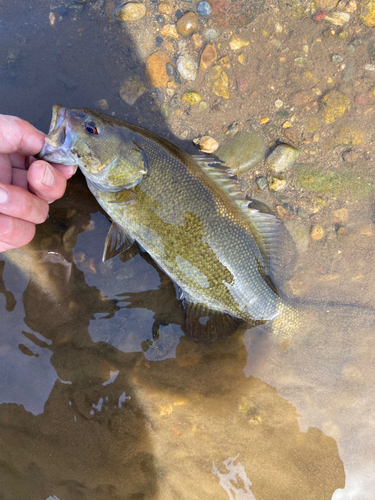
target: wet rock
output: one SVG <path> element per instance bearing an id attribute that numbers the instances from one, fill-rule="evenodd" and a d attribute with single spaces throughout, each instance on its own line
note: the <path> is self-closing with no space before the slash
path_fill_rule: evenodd
<path id="1" fill-rule="evenodd" d="M 176 24 L 177 32 L 182 36 L 186 38 L 190 37 L 198 28 L 198 18 L 195 12 L 187 12 L 178 19 Z"/>
<path id="2" fill-rule="evenodd" d="M 248 78 L 244 77 L 237 77 L 236 80 L 237 88 L 240 94 L 242 94 L 248 91 L 250 87 L 250 81 Z"/>
<path id="3" fill-rule="evenodd" d="M 350 21 L 350 14 L 345 12 L 334 12 L 327 15 L 325 16 L 325 20 L 335 25 L 340 26 Z"/>
<path id="4" fill-rule="evenodd" d="M 169 2 L 165 1 L 161 1 L 158 5 L 158 11 L 163 14 L 168 15 L 172 15 L 174 12 L 174 8 Z"/>
<path id="5" fill-rule="evenodd" d="M 343 153 L 342 157 L 345 162 L 352 162 L 356 161 L 359 157 L 359 153 L 352 150 L 348 150 Z"/>
<path id="6" fill-rule="evenodd" d="M 325 123 L 330 124 L 334 122 L 343 115 L 346 110 L 350 104 L 350 100 L 343 94 L 339 91 L 333 90 L 324 96 L 321 101 L 322 105 L 322 118 Z"/>
<path id="7" fill-rule="evenodd" d="M 273 177 L 269 186 L 270 189 L 274 191 L 278 191 L 284 189 L 286 185 L 286 180 Z"/>
<path id="8" fill-rule="evenodd" d="M 137 3 L 130 2 L 123 4 L 116 8 L 113 14 L 115 18 L 122 22 L 127 21 L 133 21 L 138 20 L 144 17 L 146 13 L 146 6 L 142 3 Z"/>
<path id="9" fill-rule="evenodd" d="M 147 60 L 145 69 L 147 77 L 151 85 L 156 88 L 159 88 L 164 86 L 168 83 L 169 79 L 166 68 L 166 64 L 170 63 L 169 58 L 164 52 L 158 51 L 151 55 Z"/>
<path id="10" fill-rule="evenodd" d="M 101 109 L 101 110 L 105 110 L 104 111 L 109 109 L 109 105 L 106 99 L 101 99 L 97 101 L 96 101 L 95 105 Z"/>
<path id="11" fill-rule="evenodd" d="M 324 230 L 320 225 L 316 224 L 312 227 L 311 234 L 311 238 L 316 241 L 317 241 L 321 240 L 324 236 Z"/>
<path id="12" fill-rule="evenodd" d="M 187 54 L 185 54 L 177 58 L 177 70 L 181 78 L 188 81 L 193 81 L 196 79 L 198 66 L 197 62 L 193 58 L 193 57 Z"/>
<path id="13" fill-rule="evenodd" d="M 359 4 L 358 9 L 359 17 L 363 24 L 368 27 L 374 27 L 375 25 L 375 0 L 361 0 Z"/>
<path id="14" fill-rule="evenodd" d="M 168 37 L 176 39 L 180 36 L 179 35 L 176 29 L 176 26 L 171 24 L 167 24 L 162 28 L 161 33 L 161 35 L 165 37 Z"/>
<path id="15" fill-rule="evenodd" d="M 210 0 L 212 10 L 211 14 L 216 24 L 232 29 L 238 28 L 246 26 L 250 23 L 263 11 L 264 5 L 264 0 L 238 0 L 234 1 Z"/>
<path id="16" fill-rule="evenodd" d="M 216 154 L 220 159 L 224 161 L 226 165 L 235 174 L 248 171 L 263 161 L 267 151 L 267 146 L 262 136 L 257 131 L 249 131 L 237 134 L 218 149 Z"/>
<path id="17" fill-rule="evenodd" d="M 221 66 L 215 66 L 211 75 L 210 83 L 213 93 L 218 96 L 229 100 L 230 95 L 228 86 L 229 84 L 228 77 Z"/>
<path id="18" fill-rule="evenodd" d="M 199 15 L 207 16 L 211 14 L 211 7 L 210 3 L 204 0 L 204 1 L 199 2 L 197 6 L 197 11 Z"/>
<path id="19" fill-rule="evenodd" d="M 233 136 L 237 133 L 239 124 L 237 121 L 235 121 L 226 128 L 225 133 L 228 137 L 232 137 Z"/>
<path id="20" fill-rule="evenodd" d="M 320 11 L 316 12 L 313 16 L 313 19 L 316 21 L 320 21 L 324 19 L 326 14 L 325 13 L 324 11 Z"/>
<path id="21" fill-rule="evenodd" d="M 214 46 L 210 44 L 207 44 L 203 50 L 200 59 L 200 66 L 203 70 L 207 70 L 208 69 L 216 62 L 217 58 L 217 54 L 216 50 Z"/>
<path id="22" fill-rule="evenodd" d="M 203 43 L 203 39 L 201 35 L 198 33 L 194 33 L 191 38 L 193 42 L 194 48 L 195 49 L 197 50 L 202 47 Z"/>
<path id="23" fill-rule="evenodd" d="M 282 13 L 292 18 L 301 19 L 307 15 L 312 13 L 318 10 L 317 6 L 316 1 L 312 0 L 279 0 L 280 9 Z"/>
<path id="24" fill-rule="evenodd" d="M 220 57 L 219 62 L 223 68 L 228 69 L 230 69 L 231 66 L 229 57 L 227 56 L 225 56 L 221 58 Z"/>
<path id="25" fill-rule="evenodd" d="M 210 42 L 218 37 L 218 32 L 213 28 L 205 28 L 203 31 L 203 35 L 205 39 L 209 42 Z"/>
<path id="26" fill-rule="evenodd" d="M 336 64 L 338 64 L 342 63 L 344 59 L 343 58 L 342 56 L 338 55 L 333 55 L 332 58 L 332 62 Z"/>
<path id="27" fill-rule="evenodd" d="M 288 144 L 278 144 L 269 155 L 266 160 L 266 166 L 271 169 L 275 173 L 284 171 L 290 168 L 295 162 L 299 155 L 299 150 Z"/>
<path id="28" fill-rule="evenodd" d="M 268 183 L 267 179 L 263 176 L 256 178 L 256 183 L 259 189 L 263 191 L 267 189 L 268 185 Z"/>
<path id="29" fill-rule="evenodd" d="M 360 145 L 363 141 L 364 135 L 362 131 L 357 129 L 357 130 L 350 127 L 340 127 L 336 132 L 329 143 L 329 147 L 335 147 L 343 145 L 346 146 L 356 146 Z"/>
<path id="30" fill-rule="evenodd" d="M 295 181 L 294 179 L 295 186 L 315 193 L 323 194 L 328 193 L 332 195 L 339 195 L 345 192 L 347 196 L 356 199 L 361 199 L 367 197 L 373 193 L 375 189 L 374 179 L 369 175 L 363 175 L 359 176 L 355 170 L 344 166 L 344 163 L 339 171 L 333 169 L 326 171 L 314 165 L 300 164 L 294 166 Z"/>
<path id="31" fill-rule="evenodd" d="M 203 112 L 207 107 L 207 103 L 206 101 L 202 101 L 199 103 L 198 110 L 199 112 Z"/>
<path id="32" fill-rule="evenodd" d="M 213 153 L 218 149 L 219 145 L 219 143 L 213 138 L 209 136 L 202 136 L 202 137 L 199 142 L 199 147 L 200 151 L 202 151 L 206 153 Z"/>
<path id="33" fill-rule="evenodd" d="M 320 123 L 319 119 L 314 116 L 309 116 L 311 117 L 307 117 L 304 121 L 304 128 L 308 133 L 313 134 L 320 128 Z"/>
<path id="34" fill-rule="evenodd" d="M 285 220 L 284 223 L 296 246 L 298 253 L 303 253 L 308 249 L 310 238 L 309 234 L 303 222 L 298 220 Z M 298 210 L 298 214 L 302 210 L 306 215 L 305 219 L 308 215 L 303 209 L 299 209 Z"/>
<path id="35" fill-rule="evenodd" d="M 182 100 L 192 106 L 200 103 L 202 99 L 200 94 L 198 92 L 194 91 L 183 93 Z"/>
<path id="36" fill-rule="evenodd" d="M 121 88 L 119 93 L 121 98 L 129 105 L 133 105 L 139 97 L 145 93 L 146 87 L 143 83 L 138 76 L 130 76 L 124 83 Z"/>
<path id="37" fill-rule="evenodd" d="M 251 43 L 249 41 L 241 39 L 238 37 L 232 37 L 232 38 L 229 43 L 231 50 L 235 51 L 240 49 L 245 46 L 247 46 Z"/>

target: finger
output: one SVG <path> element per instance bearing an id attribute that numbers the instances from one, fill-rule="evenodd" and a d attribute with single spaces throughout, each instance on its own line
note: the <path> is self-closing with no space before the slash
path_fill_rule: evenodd
<path id="1" fill-rule="evenodd" d="M 0 184 L 0 213 L 6 215 L 37 224 L 45 221 L 48 214 L 48 203 L 44 200 L 33 194 L 17 186 L 2 184 Z"/>
<path id="2" fill-rule="evenodd" d="M 0 152 L 3 153 L 9 154 L 18 152 L 23 155 L 35 155 L 41 151 L 44 143 L 45 134 L 38 130 L 29 123 L 17 117 L 5 115 L 0 115 Z"/>
<path id="3" fill-rule="evenodd" d="M 27 175 L 27 171 L 25 170 L 15 168 L 12 172 L 12 180 L 11 184 L 17 186 L 18 186 L 26 190 L 29 190 L 28 180 Z"/>
<path id="4" fill-rule="evenodd" d="M 11 184 L 12 180 L 12 166 L 10 160 L 9 155 L 0 153 L 0 182 L 2 182 L 6 184 Z"/>
<path id="5" fill-rule="evenodd" d="M 66 189 L 66 179 L 60 171 L 54 168 L 48 163 L 42 160 L 38 160 L 31 165 L 27 173 L 27 177 L 29 185 L 29 190 L 44 200 L 49 201 L 53 201 L 62 197 Z"/>
<path id="6" fill-rule="evenodd" d="M 52 163 L 53 166 L 62 173 L 65 178 L 68 179 L 72 177 L 76 172 L 78 167 L 75 165 L 71 166 L 67 166 L 59 164 Z"/>
<path id="7" fill-rule="evenodd" d="M 0 214 L 0 252 L 13 248 L 17 248 L 28 244 L 33 238 L 35 234 L 35 225 L 29 222 Z"/>
<path id="8" fill-rule="evenodd" d="M 17 153 L 9 154 L 10 162 L 13 168 L 23 169 L 27 169 L 29 165 L 29 156 L 27 156 Z"/>

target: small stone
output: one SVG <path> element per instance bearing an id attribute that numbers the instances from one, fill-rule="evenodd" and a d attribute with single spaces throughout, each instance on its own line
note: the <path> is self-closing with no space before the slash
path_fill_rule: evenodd
<path id="1" fill-rule="evenodd" d="M 207 153 L 211 153 L 215 152 L 218 148 L 219 147 L 219 143 L 213 138 L 209 136 L 203 136 L 200 140 L 199 145 L 199 149 L 204 152 Z"/>
<path id="2" fill-rule="evenodd" d="M 248 171 L 263 161 L 267 151 L 267 145 L 261 134 L 255 131 L 250 131 L 246 132 L 238 133 L 219 148 L 216 154 L 220 159 L 224 161 L 227 167 L 235 174 Z"/>
<path id="3" fill-rule="evenodd" d="M 317 7 L 319 10 L 327 12 L 332 10 L 337 6 L 338 2 L 338 0 L 316 0 L 316 3 Z"/>
<path id="4" fill-rule="evenodd" d="M 263 125 L 269 122 L 270 118 L 268 117 L 261 117 L 260 120 L 260 124 Z"/>
<path id="5" fill-rule="evenodd" d="M 50 12 L 49 15 L 49 20 L 50 26 L 55 26 L 56 21 L 56 17 L 54 13 L 52 12 Z"/>
<path id="6" fill-rule="evenodd" d="M 138 76 L 130 76 L 124 83 L 121 88 L 119 93 L 121 98 L 129 105 L 133 105 L 139 97 L 145 93 L 146 87 L 143 83 Z"/>
<path id="7" fill-rule="evenodd" d="M 197 62 L 190 55 L 186 54 L 178 57 L 177 62 L 177 70 L 182 79 L 190 81 L 194 81 L 196 79 L 198 66 Z"/>
<path id="8" fill-rule="evenodd" d="M 175 68 L 174 67 L 171 63 L 167 63 L 166 66 L 166 71 L 168 75 L 168 76 L 172 77 L 173 76 L 175 72 Z"/>
<path id="9" fill-rule="evenodd" d="M 278 98 L 275 102 L 275 106 L 278 110 L 279 109 L 283 106 L 283 101 L 279 99 Z"/>
<path id="10" fill-rule="evenodd" d="M 345 8 L 346 12 L 350 13 L 354 13 L 357 9 L 357 4 L 356 0 L 349 0 L 349 2 L 347 3 Z"/>
<path id="11" fill-rule="evenodd" d="M 176 24 L 177 32 L 184 37 L 187 38 L 193 34 L 198 28 L 198 19 L 197 15 L 193 12 L 189 11 L 182 16 L 178 19 Z"/>
<path id="12" fill-rule="evenodd" d="M 320 11 L 316 12 L 313 16 L 313 19 L 316 21 L 320 21 L 324 19 L 326 15 L 324 11 Z"/>
<path id="13" fill-rule="evenodd" d="M 359 153 L 356 152 L 352 150 L 347 150 L 349 151 L 345 151 L 342 156 L 344 161 L 347 162 L 352 162 L 356 161 L 359 157 Z"/>
<path id="14" fill-rule="evenodd" d="M 227 56 L 223 56 L 223 57 L 219 59 L 219 62 L 223 68 L 228 69 L 230 69 L 231 66 L 229 57 Z"/>
<path id="15" fill-rule="evenodd" d="M 203 39 L 201 35 L 198 33 L 194 33 L 191 38 L 193 42 L 194 48 L 195 49 L 197 50 L 202 47 L 203 43 Z"/>
<path id="16" fill-rule="evenodd" d="M 182 100 L 192 106 L 200 103 L 202 99 L 200 94 L 198 92 L 194 91 L 183 93 Z"/>
<path id="17" fill-rule="evenodd" d="M 290 168 L 295 162 L 299 155 L 299 150 L 290 145 L 281 143 L 277 145 L 272 151 L 269 155 L 266 160 L 266 166 L 276 173 L 284 171 Z"/>
<path id="18" fill-rule="evenodd" d="M 264 191 L 268 187 L 268 183 L 267 179 L 263 176 L 256 178 L 256 183 L 260 190 Z"/>
<path id="19" fill-rule="evenodd" d="M 242 77 L 237 77 L 236 80 L 237 88 L 240 94 L 242 94 L 249 90 L 250 86 L 250 82 L 248 78 Z"/>
<path id="20" fill-rule="evenodd" d="M 206 70 L 208 69 L 216 62 L 217 58 L 217 54 L 216 50 L 214 46 L 210 44 L 207 44 L 204 48 L 201 54 L 200 61 L 200 65 L 201 69 Z"/>
<path id="21" fill-rule="evenodd" d="M 113 14 L 115 18 L 122 22 L 127 21 L 133 21 L 138 20 L 144 17 L 146 13 L 146 8 L 144 4 L 140 3 L 130 2 L 123 4 L 116 8 Z"/>
<path id="22" fill-rule="evenodd" d="M 293 127 L 290 127 L 283 130 L 283 134 L 287 139 L 293 143 L 298 143 L 301 141 L 301 137 L 298 131 Z"/>
<path id="23" fill-rule="evenodd" d="M 109 105 L 106 99 L 102 99 L 97 101 L 96 101 L 95 105 L 101 109 L 102 110 L 107 110 L 109 109 Z"/>
<path id="24" fill-rule="evenodd" d="M 358 146 L 362 144 L 364 138 L 364 134 L 361 130 L 357 130 L 350 127 L 345 126 L 341 127 L 337 130 L 329 143 L 329 147 L 333 148 L 339 146 Z"/>
<path id="25" fill-rule="evenodd" d="M 161 105 L 160 109 L 163 116 L 167 119 L 168 119 L 171 113 L 171 110 L 169 104 L 166 102 L 165 102 Z"/>
<path id="26" fill-rule="evenodd" d="M 310 235 L 311 233 L 311 238 L 316 241 L 317 241 L 321 240 L 324 236 L 324 231 L 322 227 L 319 225 L 317 224 L 313 226 Z"/>
<path id="27" fill-rule="evenodd" d="M 228 86 L 229 84 L 228 77 L 221 66 L 215 66 L 211 75 L 211 87 L 215 95 L 222 97 L 229 100 L 230 95 Z"/>
<path id="28" fill-rule="evenodd" d="M 373 64 L 365 64 L 364 67 L 365 70 L 370 71 L 375 71 L 375 65 Z"/>
<path id="29" fill-rule="evenodd" d="M 197 7 L 197 11 L 199 15 L 207 16 L 211 14 L 211 5 L 206 1 L 202 1 L 198 3 Z"/>
<path id="30" fill-rule="evenodd" d="M 164 52 L 158 51 L 151 55 L 147 60 L 145 69 L 147 77 L 151 85 L 156 88 L 159 88 L 164 86 L 168 83 L 169 79 L 166 68 L 166 64 L 170 63 L 169 58 Z"/>
<path id="31" fill-rule="evenodd" d="M 205 39 L 209 42 L 217 38 L 218 34 L 218 32 L 213 28 L 205 28 L 203 32 L 203 35 Z"/>
<path id="32" fill-rule="evenodd" d="M 346 23 L 349 22 L 350 18 L 350 14 L 346 12 L 334 12 L 329 15 L 325 15 L 325 20 L 330 22 L 331 23 L 338 26 L 341 26 Z"/>
<path id="33" fill-rule="evenodd" d="M 163 14 L 167 15 L 171 15 L 174 13 L 174 9 L 172 5 L 169 2 L 165 1 L 161 1 L 158 5 L 158 11 Z"/>
<path id="34" fill-rule="evenodd" d="M 230 137 L 234 136 L 237 133 L 239 124 L 237 121 L 235 121 L 226 128 L 225 133 L 225 134 Z"/>
<path id="35" fill-rule="evenodd" d="M 359 17 L 363 24 L 368 27 L 374 27 L 375 25 L 375 0 L 361 0 L 358 7 L 359 15 Z"/>
<path id="36" fill-rule="evenodd" d="M 336 222 L 345 223 L 349 222 L 348 221 L 348 210 L 345 208 L 340 208 L 342 209 L 335 210 L 333 213 L 334 216 L 336 220 Z"/>
<path id="37" fill-rule="evenodd" d="M 298 19 L 302 19 L 307 15 L 312 13 L 318 10 L 316 0 L 279 0 L 279 5 L 283 13 L 292 18 Z"/>
<path id="38" fill-rule="evenodd" d="M 249 41 L 243 40 L 238 37 L 232 37 L 232 38 L 229 43 L 231 50 L 235 51 L 240 49 L 245 46 L 247 46 L 251 43 Z"/>
<path id="39" fill-rule="evenodd" d="M 176 26 L 171 24 L 167 24 L 162 28 L 161 32 L 162 36 L 168 37 L 176 39 L 180 36 L 179 35 L 176 29 Z"/>
<path id="40" fill-rule="evenodd" d="M 336 64 L 338 64 L 342 62 L 344 61 L 342 60 L 344 60 L 342 56 L 338 55 L 333 55 L 332 58 L 332 62 Z"/>
<path id="41" fill-rule="evenodd" d="M 343 94 L 339 91 L 333 90 L 326 94 L 322 99 L 322 118 L 325 123 L 329 124 L 334 122 L 343 115 L 346 110 L 350 104 L 350 100 Z"/>
<path id="42" fill-rule="evenodd" d="M 203 112 L 207 107 L 207 103 L 206 101 L 202 101 L 199 103 L 198 110 L 199 112 Z"/>
<path id="43" fill-rule="evenodd" d="M 240 53 L 242 54 L 239 54 L 237 59 L 240 64 L 243 65 L 245 60 L 244 54 Z"/>
<path id="44" fill-rule="evenodd" d="M 320 96 L 322 95 L 322 91 L 318 88 L 316 87 L 312 89 L 312 92 L 317 95 Z"/>
<path id="45" fill-rule="evenodd" d="M 278 191 L 284 189 L 286 185 L 286 180 L 282 179 L 279 179 L 275 177 L 273 177 L 269 187 L 270 187 L 270 189 L 274 191 Z"/>
<path id="46" fill-rule="evenodd" d="M 355 102 L 360 105 L 363 106 L 368 106 L 369 104 L 368 100 L 363 96 L 356 96 L 355 98 Z"/>

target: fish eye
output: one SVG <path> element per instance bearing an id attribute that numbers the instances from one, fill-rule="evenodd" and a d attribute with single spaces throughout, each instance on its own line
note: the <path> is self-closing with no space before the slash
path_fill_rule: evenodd
<path id="1" fill-rule="evenodd" d="M 92 121 L 88 121 L 85 126 L 86 130 L 89 134 L 96 135 L 100 134 L 99 133 L 99 127 Z"/>

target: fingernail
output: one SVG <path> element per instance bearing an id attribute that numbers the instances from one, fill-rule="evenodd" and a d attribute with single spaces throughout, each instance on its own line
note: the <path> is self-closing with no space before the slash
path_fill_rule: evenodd
<path id="1" fill-rule="evenodd" d="M 55 177 L 51 167 L 50 166 L 46 166 L 45 172 L 43 177 L 42 182 L 45 186 L 50 187 L 53 185 Z"/>
<path id="2" fill-rule="evenodd" d="M 0 204 L 6 203 L 8 200 L 8 194 L 6 190 L 2 188 L 0 188 Z"/>

